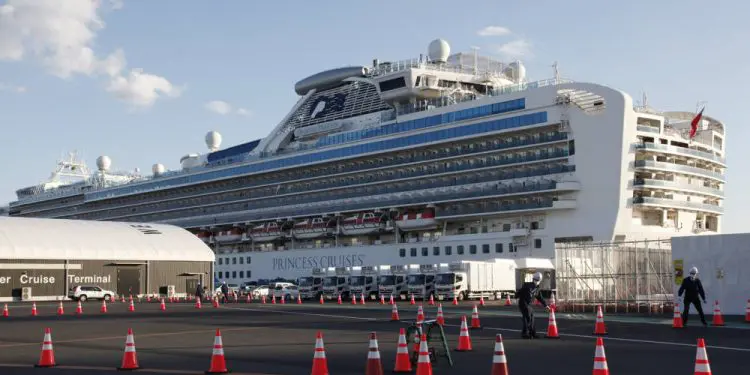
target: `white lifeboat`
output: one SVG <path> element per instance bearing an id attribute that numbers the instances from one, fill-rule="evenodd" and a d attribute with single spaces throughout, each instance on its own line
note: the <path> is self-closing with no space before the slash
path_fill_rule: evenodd
<path id="1" fill-rule="evenodd" d="M 206 231 L 200 231 L 195 235 L 205 243 L 209 243 L 211 237 L 211 233 Z"/>
<path id="2" fill-rule="evenodd" d="M 386 224 L 383 219 L 383 216 L 372 212 L 366 212 L 344 218 L 340 223 L 341 232 L 345 235 L 361 235 L 379 232 L 386 229 Z"/>
<path id="3" fill-rule="evenodd" d="M 437 220 L 435 219 L 434 210 L 431 208 L 427 208 L 421 211 L 411 211 L 400 215 L 397 219 L 396 224 L 400 229 L 405 231 L 430 229 L 437 227 Z"/>
<path id="4" fill-rule="evenodd" d="M 275 222 L 269 222 L 253 227 L 250 231 L 250 235 L 254 241 L 262 242 L 267 241 L 271 241 L 276 239 L 282 237 L 283 234 L 280 226 Z"/>
<path id="5" fill-rule="evenodd" d="M 217 242 L 232 242 L 239 241 L 242 239 L 244 232 L 241 228 L 235 227 L 225 231 L 218 232 L 215 238 Z"/>
<path id="6" fill-rule="evenodd" d="M 324 236 L 329 234 L 333 234 L 334 230 L 331 226 L 331 220 L 320 218 L 313 218 L 311 219 L 306 219 L 296 223 L 295 224 L 292 230 L 294 237 L 300 239 L 309 239 Z"/>

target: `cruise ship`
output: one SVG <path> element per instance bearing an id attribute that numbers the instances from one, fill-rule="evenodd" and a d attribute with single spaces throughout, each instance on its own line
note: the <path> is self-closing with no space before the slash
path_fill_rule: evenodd
<path id="1" fill-rule="evenodd" d="M 206 135 L 207 153 L 190 153 L 180 158 L 180 170 L 167 171 L 163 164 L 155 164 L 149 177 L 136 172 L 113 172 L 110 158 L 101 155 L 92 174 L 75 155 L 61 161 L 48 182 L 19 190 L 9 209 L 10 216 L 165 223 L 185 227 L 217 251 L 216 278 L 231 282 L 308 276 L 314 268 L 446 263 L 458 260 L 554 258 L 556 244 L 593 241 L 627 241 L 721 232 L 725 177 L 725 125 L 697 111 L 660 111 L 634 101 L 630 95 L 604 85 L 561 79 L 555 66 L 551 79 L 530 82 L 520 61 L 503 62 L 477 53 L 452 53 L 445 39 L 430 42 L 427 53 L 411 60 L 385 61 L 318 72 L 296 83 L 297 102 L 267 137 L 221 149 L 221 136 L 213 130 Z"/>

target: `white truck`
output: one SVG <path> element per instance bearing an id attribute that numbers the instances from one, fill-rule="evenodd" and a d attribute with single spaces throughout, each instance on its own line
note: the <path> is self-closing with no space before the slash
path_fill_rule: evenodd
<path id="1" fill-rule="evenodd" d="M 300 298 L 305 299 L 311 299 L 318 300 L 323 293 L 323 280 L 326 275 L 326 270 L 321 268 L 313 268 L 312 272 L 312 276 L 300 277 L 297 281 Z"/>
<path id="2" fill-rule="evenodd" d="M 391 266 L 380 266 L 380 275 L 378 279 L 379 294 L 388 300 L 392 295 L 395 299 L 406 299 L 408 293 L 407 282 L 408 268 L 404 265 L 393 265 Z"/>
<path id="3" fill-rule="evenodd" d="M 439 273 L 436 277 L 436 294 L 439 300 L 451 299 L 455 297 L 459 300 L 485 298 L 491 299 L 501 298 L 503 294 L 514 294 L 519 286 L 517 272 L 517 265 L 515 259 L 496 259 L 487 261 L 459 261 L 448 264 L 448 272 Z"/>
<path id="4" fill-rule="evenodd" d="M 329 267 L 327 270 L 327 275 L 323 279 L 323 297 L 328 300 L 337 299 L 340 295 L 342 299 L 348 299 L 350 294 L 349 281 L 350 270 L 345 267 Z"/>
<path id="5" fill-rule="evenodd" d="M 363 295 L 368 299 L 373 300 L 377 299 L 379 291 L 378 286 L 378 268 L 371 266 L 363 266 L 361 267 L 352 267 L 351 275 L 349 279 L 349 284 L 350 292 L 358 299 Z"/>
<path id="6" fill-rule="evenodd" d="M 416 299 L 422 299 L 427 300 L 432 295 L 434 298 L 435 290 L 435 278 L 438 273 L 440 268 L 438 264 L 422 264 L 415 269 L 414 265 L 410 266 L 410 273 L 407 281 L 409 294 Z"/>

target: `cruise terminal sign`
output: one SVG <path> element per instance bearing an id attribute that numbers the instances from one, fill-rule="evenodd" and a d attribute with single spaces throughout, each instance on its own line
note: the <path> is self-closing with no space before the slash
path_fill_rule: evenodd
<path id="1" fill-rule="evenodd" d="M 34 275 L 21 274 L 20 276 L 17 276 L 18 283 L 22 285 L 32 285 L 55 284 L 57 279 L 55 276 L 45 275 L 44 274 Z M 67 277 L 70 284 L 87 283 L 97 283 L 95 284 L 103 283 L 108 284 L 112 280 L 111 275 L 101 275 L 81 276 L 70 274 Z M 0 276 L 0 285 L 11 284 L 14 278 L 11 276 Z"/>

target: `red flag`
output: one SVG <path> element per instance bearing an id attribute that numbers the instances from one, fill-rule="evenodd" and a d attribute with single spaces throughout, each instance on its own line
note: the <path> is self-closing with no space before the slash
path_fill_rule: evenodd
<path id="1" fill-rule="evenodd" d="M 698 125 L 702 118 L 703 110 L 704 112 L 705 107 L 701 109 L 701 110 L 693 119 L 691 122 L 691 125 L 689 137 L 692 139 L 695 135 L 697 131 Z"/>

